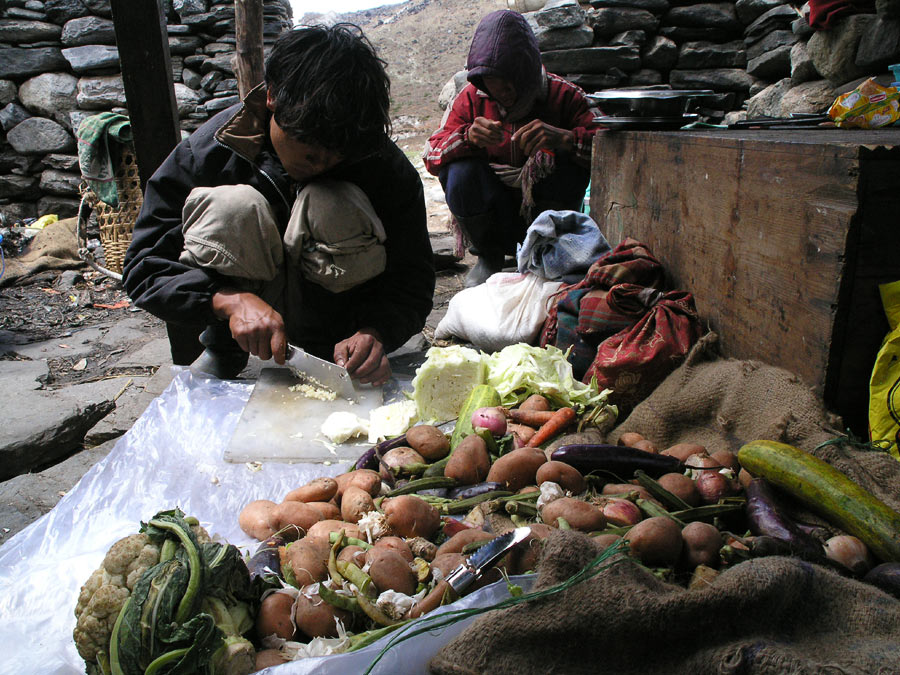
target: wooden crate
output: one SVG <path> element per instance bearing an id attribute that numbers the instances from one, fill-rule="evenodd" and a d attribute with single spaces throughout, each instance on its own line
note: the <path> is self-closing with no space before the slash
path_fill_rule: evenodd
<path id="1" fill-rule="evenodd" d="M 888 329 L 877 286 L 900 278 L 900 130 L 857 131 L 833 130 L 745 130 L 737 131 L 609 132 L 598 134 L 594 144 L 590 212 L 614 247 L 627 235 L 646 243 L 665 265 L 672 285 L 694 292 L 700 314 L 720 336 L 724 355 L 758 360 L 790 370 L 807 382 L 857 435 L 867 433 L 868 381 L 877 351 Z"/>

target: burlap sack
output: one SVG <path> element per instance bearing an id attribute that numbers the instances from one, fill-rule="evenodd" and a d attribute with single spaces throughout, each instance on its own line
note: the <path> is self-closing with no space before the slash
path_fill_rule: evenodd
<path id="1" fill-rule="evenodd" d="M 601 571 L 597 576 L 550 597 L 484 615 L 437 653 L 430 663 L 430 672 L 440 675 L 468 675 L 478 673 L 527 675 L 601 673 L 621 675 L 688 675 L 837 673 L 895 674 L 900 666 L 900 601 L 873 587 L 790 557 L 757 558 L 724 571 L 708 586 L 690 590 L 662 582 L 641 566 L 620 555 L 620 562 Z M 591 538 L 574 532 L 557 531 L 548 539 L 536 588 L 548 588 L 571 577 L 599 553 Z"/>
<path id="2" fill-rule="evenodd" d="M 486 614 L 434 656 L 430 670 L 441 675 L 479 673 L 609 673 L 624 674 L 873 673 L 900 673 L 900 601 L 873 587 L 800 560 L 781 557 L 755 559 L 727 569 L 708 587 L 692 591 L 662 582 L 636 563 L 621 556 L 623 561 L 583 583 L 546 599 Z M 808 387 L 789 372 L 757 362 L 722 359 L 716 354 L 716 336 L 710 333 L 699 341 L 685 361 L 606 438 L 614 443 L 624 431 L 638 431 L 662 447 L 686 440 L 705 444 L 711 451 L 722 448 L 737 451 L 744 443 L 759 439 L 780 440 L 811 452 L 840 469 L 894 508 L 900 510 L 900 463 L 886 453 L 859 450 L 841 444 L 819 445 L 839 435 L 840 421 L 827 413 Z M 598 554 L 591 538 L 571 532 L 555 532 L 548 542 L 539 568 L 538 588 L 548 588 L 571 577 Z"/>

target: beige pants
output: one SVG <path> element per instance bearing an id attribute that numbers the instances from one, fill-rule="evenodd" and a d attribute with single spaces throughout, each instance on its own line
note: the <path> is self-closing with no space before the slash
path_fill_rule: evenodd
<path id="1" fill-rule="evenodd" d="M 272 208 L 260 192 L 248 185 L 237 185 L 197 188 L 191 191 L 183 209 L 183 231 L 185 244 L 179 260 L 184 264 L 211 269 L 233 279 L 238 288 L 256 293 L 283 314 L 288 307 L 299 307 L 303 280 L 315 283 L 334 293 L 345 291 L 384 272 L 386 262 L 385 231 L 369 200 L 360 188 L 348 182 L 318 181 L 305 186 L 297 195 L 284 236 L 280 234 Z"/>

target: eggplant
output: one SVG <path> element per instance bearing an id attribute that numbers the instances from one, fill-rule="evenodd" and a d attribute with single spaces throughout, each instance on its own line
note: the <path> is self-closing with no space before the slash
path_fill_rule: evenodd
<path id="1" fill-rule="evenodd" d="M 798 527 L 790 517 L 785 514 L 768 482 L 761 478 L 754 478 L 746 487 L 746 503 L 745 510 L 750 531 L 755 535 L 771 537 L 787 544 L 789 553 L 809 561 L 820 562 L 826 557 L 821 543 Z"/>
<path id="2" fill-rule="evenodd" d="M 871 584 L 890 594 L 899 599 L 900 599 L 900 562 L 886 562 L 878 565 L 873 568 L 863 577 L 863 581 Z"/>
<path id="3" fill-rule="evenodd" d="M 657 478 L 668 473 L 684 471 L 684 464 L 675 457 L 649 453 L 638 449 L 625 446 L 598 444 L 573 444 L 561 446 L 552 452 L 551 459 L 569 464 L 577 469 L 583 474 L 594 472 L 601 472 L 613 474 L 624 481 L 632 478 L 637 470 L 641 470 L 653 478 Z"/>
<path id="4" fill-rule="evenodd" d="M 363 469 L 368 469 L 378 471 L 380 466 L 380 458 L 386 452 L 394 448 L 407 445 L 406 434 L 382 441 L 366 450 L 356 461 L 353 466 L 352 470 Z"/>
<path id="5" fill-rule="evenodd" d="M 285 541 L 280 535 L 274 535 L 261 543 L 249 560 L 247 565 L 252 580 L 259 576 L 264 582 L 280 584 L 275 581 L 281 577 L 281 568 L 279 548 L 285 545 Z"/>
<path id="6" fill-rule="evenodd" d="M 505 484 L 496 482 L 483 482 L 474 485 L 462 486 L 455 488 L 449 490 L 447 496 L 451 499 L 465 499 L 496 491 L 505 489 Z"/>

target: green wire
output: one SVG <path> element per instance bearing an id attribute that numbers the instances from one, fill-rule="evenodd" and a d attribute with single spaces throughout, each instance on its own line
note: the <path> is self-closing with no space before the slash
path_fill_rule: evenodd
<path id="1" fill-rule="evenodd" d="M 433 631 L 490 611 L 502 609 L 553 595 L 591 578 L 612 565 L 621 562 L 624 558 L 603 565 L 610 557 L 626 549 L 625 541 L 620 541 L 607 549 L 566 581 L 549 588 L 510 598 L 488 607 L 472 608 L 453 610 L 434 616 L 427 615 L 408 624 L 414 628 L 391 638 L 370 664 L 363 675 L 368 675 L 388 650 L 406 640 L 423 633 Z"/>

